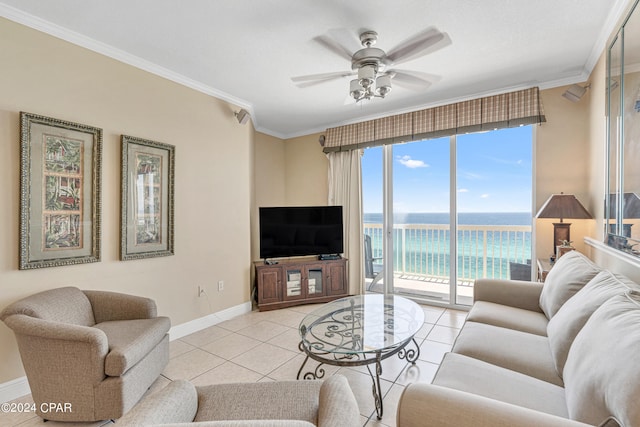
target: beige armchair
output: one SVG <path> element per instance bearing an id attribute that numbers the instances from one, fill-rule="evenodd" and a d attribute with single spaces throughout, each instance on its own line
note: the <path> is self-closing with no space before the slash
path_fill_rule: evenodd
<path id="1" fill-rule="evenodd" d="M 144 398 L 141 402 L 121 419 L 117 423 L 129 427 L 148 427 L 158 425 L 167 426 L 236 427 L 358 427 L 362 425 L 357 402 L 345 377 L 338 374 L 323 380 L 312 380 L 219 384 L 197 387 L 185 380 L 174 381 L 161 390 Z"/>
<path id="2" fill-rule="evenodd" d="M 38 415 L 46 420 L 67 421 L 93 421 L 119 418 L 134 406 L 167 365 L 169 357 L 169 317 L 157 317 L 155 301 L 147 298 L 102 291 L 82 291 L 74 287 L 65 287 L 38 293 L 11 304 L 0 313 L 0 319 L 14 331 L 22 360 Z"/>

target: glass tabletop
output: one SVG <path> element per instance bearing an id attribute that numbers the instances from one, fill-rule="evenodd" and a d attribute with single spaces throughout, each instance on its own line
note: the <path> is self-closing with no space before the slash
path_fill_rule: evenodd
<path id="1" fill-rule="evenodd" d="M 403 297 L 390 295 L 367 294 L 343 298 L 326 304 L 308 314 L 300 324 L 299 329 L 303 346 L 312 351 L 349 354 L 377 352 L 389 350 L 410 340 L 424 324 L 424 312 L 419 305 Z"/>

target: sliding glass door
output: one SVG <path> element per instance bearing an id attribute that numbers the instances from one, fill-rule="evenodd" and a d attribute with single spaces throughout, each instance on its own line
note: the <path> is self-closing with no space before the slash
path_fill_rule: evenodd
<path id="1" fill-rule="evenodd" d="M 365 256 L 365 269 L 368 291 L 401 294 L 445 305 L 464 305 L 472 303 L 473 281 L 480 277 L 508 278 L 515 274 L 519 277 L 531 273 L 532 128 L 528 126 L 489 132 L 471 134 L 365 149 L 362 161 L 363 177 L 363 203 L 366 256 L 369 243 L 371 263 Z"/>
<path id="2" fill-rule="evenodd" d="M 456 304 L 471 304 L 473 295 L 473 280 L 485 277 L 503 279 L 512 278 L 529 281 L 532 276 L 531 262 L 532 196 L 532 126 L 526 126 L 479 133 L 460 135 L 456 137 L 456 149 L 457 270 Z"/>

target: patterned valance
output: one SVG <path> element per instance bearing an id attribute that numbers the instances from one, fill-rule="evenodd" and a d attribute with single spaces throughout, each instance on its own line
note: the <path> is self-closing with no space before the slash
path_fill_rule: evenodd
<path id="1" fill-rule="evenodd" d="M 546 121 L 543 110 L 538 87 L 421 110 L 343 126 L 327 129 L 324 152 L 342 151 L 400 142 L 407 142 L 473 132 L 542 123 Z"/>

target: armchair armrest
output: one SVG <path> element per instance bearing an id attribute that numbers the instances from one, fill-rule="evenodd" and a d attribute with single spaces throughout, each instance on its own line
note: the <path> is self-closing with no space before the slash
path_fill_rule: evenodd
<path id="1" fill-rule="evenodd" d="M 94 346 L 98 352 L 104 356 L 108 353 L 108 343 L 107 338 L 104 332 L 96 328 L 85 326 L 45 320 L 21 314 L 14 314 L 4 319 L 5 324 L 13 330 L 16 335 L 23 335 L 35 338 L 40 338 L 50 340 L 62 340 L 80 343 L 85 343 Z"/>
<path id="2" fill-rule="evenodd" d="M 543 284 L 538 282 L 498 279 L 476 279 L 474 286 L 474 301 L 483 301 L 495 303 L 537 312 L 542 312 L 539 305 L 539 301 L 543 286 Z"/>
<path id="3" fill-rule="evenodd" d="M 157 308 L 154 300 L 148 298 L 119 293 L 114 292 L 85 290 L 83 291 L 89 300 L 93 309 L 94 317 L 97 324 L 106 321 L 144 319 L 157 317 Z"/>
<path id="4" fill-rule="evenodd" d="M 576 421 L 518 406 L 466 392 L 425 383 L 407 385 L 400 399 L 397 412 L 397 426 L 404 427 L 445 426 L 460 427 L 498 427 L 503 426 L 536 427 L 540 426 L 557 427 L 586 427 L 590 425 Z"/>
<path id="5" fill-rule="evenodd" d="M 116 423 L 120 425 L 133 427 L 142 426 L 147 426 L 157 424 L 167 424 L 190 423 L 194 420 L 198 409 L 198 398 L 195 386 L 186 380 L 176 380 L 167 385 L 166 387 L 145 398 L 121 418 Z"/>
<path id="6" fill-rule="evenodd" d="M 318 420 L 318 427 L 358 427 L 361 423 L 358 404 L 346 378 L 341 375 L 334 375 L 324 381 L 320 389 L 319 397 Z"/>
<path id="7" fill-rule="evenodd" d="M 108 339 L 104 332 L 96 328 L 40 319 L 21 314 L 8 315 L 4 320 L 5 324 L 14 331 L 20 350 L 21 357 L 28 376 L 41 379 L 49 379 L 49 386 L 46 390 L 52 394 L 61 393 L 58 382 L 63 380 L 69 383 L 77 382 L 89 384 L 99 382 L 105 377 L 104 360 L 109 351 Z M 44 389 L 40 388 L 41 394 Z"/>

